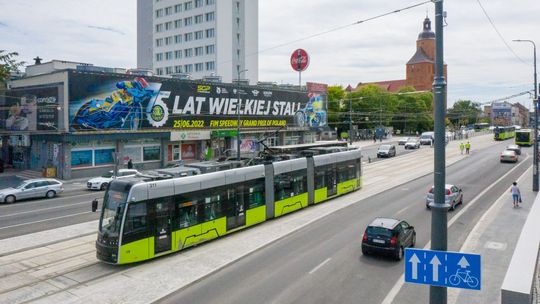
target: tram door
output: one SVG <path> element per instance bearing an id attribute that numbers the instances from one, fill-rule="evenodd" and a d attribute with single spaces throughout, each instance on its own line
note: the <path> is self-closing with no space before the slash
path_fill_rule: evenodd
<path id="1" fill-rule="evenodd" d="M 326 168 L 326 172 L 327 192 L 327 196 L 329 197 L 335 195 L 337 192 L 337 187 L 336 170 L 335 166 L 331 165 Z"/>
<path id="2" fill-rule="evenodd" d="M 155 254 L 171 250 L 172 239 L 171 238 L 171 218 L 172 208 L 171 204 L 167 201 L 160 201 L 155 204 L 155 217 L 154 246 Z"/>
<path id="3" fill-rule="evenodd" d="M 234 199 L 228 199 L 231 205 L 232 211 L 227 218 L 227 229 L 229 230 L 238 227 L 244 226 L 246 222 L 245 209 L 245 196 L 244 192 L 245 188 L 242 184 L 236 190 L 236 195 L 234 195 L 234 189 L 229 189 L 228 192 L 229 197 Z"/>

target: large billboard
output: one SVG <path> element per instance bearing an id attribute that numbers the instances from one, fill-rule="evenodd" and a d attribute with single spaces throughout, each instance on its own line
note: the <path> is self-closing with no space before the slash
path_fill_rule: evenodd
<path id="1" fill-rule="evenodd" d="M 500 126 L 507 126 L 512 125 L 512 105 L 506 102 L 496 102 L 492 103 L 492 117 L 491 117 L 493 125 Z"/>
<path id="2" fill-rule="evenodd" d="M 241 128 L 258 128 L 292 126 L 307 126 L 311 123 L 309 110 L 313 106 L 307 93 L 281 90 L 276 90 L 253 86 L 238 86 L 230 84 L 196 82 L 162 78 L 109 74 L 85 73 L 71 72 L 69 80 L 69 112 L 70 130 L 76 131 L 138 130 L 143 129 L 200 129 L 204 128 L 219 129 L 236 128 L 239 115 Z M 327 124 L 326 120 L 315 123 Z"/>
<path id="3" fill-rule="evenodd" d="M 0 128 L 10 131 L 45 131 L 58 130 L 58 121 L 59 103 L 58 99 L 59 93 L 59 86 L 48 87 L 27 87 L 14 89 L 7 91 L 4 99 L 4 103 L 0 109 Z"/>

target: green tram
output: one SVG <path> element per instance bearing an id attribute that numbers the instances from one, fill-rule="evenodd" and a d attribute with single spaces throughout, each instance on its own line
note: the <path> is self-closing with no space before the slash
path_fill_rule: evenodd
<path id="1" fill-rule="evenodd" d="M 493 129 L 494 134 L 494 140 L 498 141 L 501 140 L 506 140 L 510 138 L 514 138 L 515 136 L 515 127 L 511 126 L 498 126 Z"/>
<path id="2" fill-rule="evenodd" d="M 534 141 L 534 137 L 533 130 L 529 129 L 521 129 L 515 131 L 515 144 L 521 146 L 532 146 Z"/>
<path id="3" fill-rule="evenodd" d="M 96 244 L 97 258 L 104 262 L 114 264 L 124 264 L 142 261 L 184 249 L 191 246 L 202 243 L 324 201 L 361 188 L 361 150 L 353 150 L 342 152 L 295 159 L 192 176 L 157 181 L 136 177 L 112 181 L 105 194 Z"/>

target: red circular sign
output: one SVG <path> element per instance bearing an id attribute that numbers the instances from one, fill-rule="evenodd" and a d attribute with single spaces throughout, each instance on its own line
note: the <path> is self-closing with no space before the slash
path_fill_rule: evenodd
<path id="1" fill-rule="evenodd" d="M 309 65 L 309 56 L 307 52 L 305 50 L 301 49 L 297 49 L 292 53 L 290 61 L 292 66 L 293 70 L 298 71 L 298 72 L 305 71 Z"/>

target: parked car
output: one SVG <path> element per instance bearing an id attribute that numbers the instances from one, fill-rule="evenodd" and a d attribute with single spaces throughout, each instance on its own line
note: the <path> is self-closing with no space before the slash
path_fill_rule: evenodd
<path id="1" fill-rule="evenodd" d="M 506 162 L 512 162 L 517 163 L 518 161 L 518 156 L 516 152 L 512 150 L 505 150 L 501 153 L 500 157 L 500 161 L 501 163 Z"/>
<path id="2" fill-rule="evenodd" d="M 374 253 L 389 255 L 393 256 L 397 260 L 402 260 L 404 253 L 404 248 L 410 247 L 414 247 L 416 242 L 416 233 L 414 227 L 405 222 L 407 221 L 388 218 L 376 218 L 368 225 L 362 237 L 362 254 L 367 255 Z"/>
<path id="3" fill-rule="evenodd" d="M 456 205 L 463 203 L 463 194 L 461 189 L 454 185 L 446 184 L 445 187 L 445 203 L 450 205 L 450 210 L 454 210 Z M 429 190 L 426 196 L 426 208 L 430 209 L 432 204 L 434 203 L 434 195 L 433 193 L 434 189 L 433 185 Z"/>
<path id="4" fill-rule="evenodd" d="M 396 155 L 396 149 L 395 145 L 391 145 L 385 144 L 387 145 L 381 145 L 378 149 L 377 154 L 377 158 L 384 157 L 392 157 Z"/>
<path id="5" fill-rule="evenodd" d="M 19 200 L 33 198 L 53 198 L 58 194 L 64 192 L 63 183 L 55 179 L 47 178 L 41 178 L 39 179 L 31 179 L 23 181 L 19 185 L 14 188 L 8 188 L 0 190 L 0 202 L 11 204 Z"/>
<path id="6" fill-rule="evenodd" d="M 521 147 L 518 145 L 508 145 L 506 148 L 506 150 L 511 150 L 515 152 L 516 152 L 517 155 L 521 155 Z"/>
<path id="7" fill-rule="evenodd" d="M 420 148 L 420 140 L 416 138 L 411 138 L 410 140 L 406 142 L 404 148 L 407 149 L 416 149 Z"/>
<path id="8" fill-rule="evenodd" d="M 405 137 L 401 138 L 398 142 L 398 145 L 405 145 L 407 141 L 408 142 L 411 138 L 412 137 Z"/>
<path id="9" fill-rule="evenodd" d="M 108 172 L 99 177 L 91 178 L 93 179 L 88 180 L 87 184 L 87 188 L 91 190 L 105 190 L 110 182 L 116 178 L 124 178 L 136 176 L 139 172 L 134 169 L 118 169 L 118 176 L 115 177 L 113 171 Z"/>
<path id="10" fill-rule="evenodd" d="M 421 145 L 431 145 L 434 139 L 434 132 L 423 132 L 420 137 L 420 141 Z"/>

